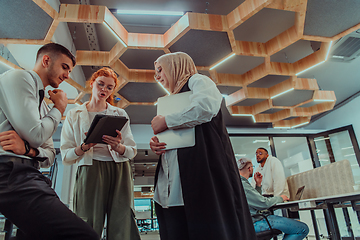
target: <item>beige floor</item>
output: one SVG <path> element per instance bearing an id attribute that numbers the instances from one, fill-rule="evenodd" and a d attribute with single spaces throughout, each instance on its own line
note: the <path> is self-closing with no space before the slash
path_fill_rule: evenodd
<path id="1" fill-rule="evenodd" d="M 147 232 L 147 234 L 143 233 L 141 233 L 141 240 L 160 240 L 160 237 L 158 232 Z"/>

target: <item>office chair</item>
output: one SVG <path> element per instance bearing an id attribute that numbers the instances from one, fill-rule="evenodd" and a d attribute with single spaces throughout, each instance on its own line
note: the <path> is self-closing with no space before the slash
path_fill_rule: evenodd
<path id="1" fill-rule="evenodd" d="M 267 215 L 261 214 L 254 214 L 256 215 L 252 215 L 252 217 L 257 217 L 259 216 L 265 219 L 265 220 L 269 226 L 270 229 L 268 230 L 263 231 L 256 233 L 257 240 L 268 240 L 273 239 L 271 238 L 278 239 L 275 237 L 283 232 L 277 229 L 273 229 L 270 224 L 266 216 Z"/>
<path id="2" fill-rule="evenodd" d="M 5 232 L 5 235 L 4 240 L 8 240 L 13 239 L 12 237 L 13 225 L 11 221 L 7 219 L 5 219 L 5 226 L 4 224 L 3 232 Z"/>

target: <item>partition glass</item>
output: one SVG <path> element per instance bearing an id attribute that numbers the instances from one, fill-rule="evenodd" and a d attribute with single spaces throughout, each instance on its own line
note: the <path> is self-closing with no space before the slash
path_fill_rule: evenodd
<path id="1" fill-rule="evenodd" d="M 350 162 L 354 180 L 355 184 L 354 186 L 355 190 L 360 190 L 360 170 L 359 166 L 354 149 L 353 143 L 348 130 L 333 133 L 325 134 L 321 136 L 314 138 L 314 142 L 316 147 L 316 153 L 319 160 L 320 166 L 324 166 L 332 163 L 346 159 Z M 360 237 L 360 227 L 356 212 L 352 208 L 348 208 L 335 208 L 335 211 L 338 222 L 340 233 L 342 237 Z M 352 226 L 351 225 L 350 229 L 346 223 L 346 219 L 348 219 Z M 319 222 L 323 222 L 321 219 L 320 221 L 318 213 L 316 215 Z"/>
<path id="2" fill-rule="evenodd" d="M 360 170 L 359 165 L 356 158 L 353 145 L 352 144 L 348 131 L 343 131 L 341 132 L 336 133 L 332 134 L 329 134 L 331 146 L 333 153 L 335 162 L 340 161 L 346 159 L 350 162 L 354 179 L 355 184 L 360 184 Z"/>
<path id="3" fill-rule="evenodd" d="M 358 160 L 360 156 L 359 149 L 352 126 L 348 126 L 337 129 L 334 129 L 323 133 L 304 135 L 278 135 L 274 134 L 269 136 L 248 136 L 231 136 L 230 138 L 236 158 L 246 157 L 251 159 L 254 166 L 258 166 L 256 159 L 255 152 L 258 147 L 264 147 L 269 151 L 269 155 L 276 156 L 283 164 L 286 177 L 313 169 L 315 166 L 320 167 L 345 159 L 349 160 L 351 166 L 355 184 L 354 189 L 360 192 L 360 170 Z M 360 236 L 360 227 L 359 223 L 360 215 L 358 216 L 350 206 L 346 208 L 334 208 L 341 236 L 353 239 Z M 323 210 L 315 210 L 315 217 L 319 232 L 322 236 L 328 236 L 328 233 Z M 309 211 L 300 211 L 300 220 L 306 222 L 310 229 L 310 236 L 314 236 L 314 229 Z"/>
<path id="4" fill-rule="evenodd" d="M 313 169 L 313 165 L 306 137 L 273 137 L 274 145 L 276 153 L 277 158 L 281 161 L 284 167 L 285 175 L 287 177 L 299 173 Z"/>
<path id="5" fill-rule="evenodd" d="M 359 165 L 357 160 L 352 142 L 348 131 L 343 131 L 334 133 L 325 136 L 321 136 L 314 139 L 315 144 L 316 148 L 316 152 L 320 162 L 320 166 L 324 166 L 328 164 L 346 159 L 350 162 L 353 174 L 355 185 L 360 185 L 360 170 Z"/>
<path id="6" fill-rule="evenodd" d="M 310 149 L 309 149 L 306 137 L 273 137 L 274 146 L 276 154 L 276 156 L 281 162 L 284 168 L 285 176 L 288 177 L 295 174 L 313 169 L 313 163 L 311 159 Z M 304 222 L 308 225 L 310 230 L 310 234 L 313 235 L 314 233 L 311 216 L 309 212 L 299 212 L 299 216 L 300 220 Z"/>
<path id="7" fill-rule="evenodd" d="M 330 137 L 319 136 L 321 137 L 314 138 L 314 140 L 316 148 L 316 153 L 318 157 L 320 164 L 320 166 L 324 166 L 331 163 L 329 153 L 327 149 L 326 142 L 329 138 Z"/>

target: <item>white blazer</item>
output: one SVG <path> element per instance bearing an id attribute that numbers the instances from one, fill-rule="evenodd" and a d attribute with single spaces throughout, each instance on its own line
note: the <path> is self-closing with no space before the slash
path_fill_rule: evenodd
<path id="1" fill-rule="evenodd" d="M 63 162 L 64 165 L 70 165 L 78 163 L 78 166 L 85 165 L 92 165 L 93 157 L 93 148 L 86 152 L 81 156 L 76 155 L 75 150 L 76 147 L 82 144 L 86 136 L 85 134 L 88 130 L 91 124 L 86 106 L 87 102 L 78 107 L 71 109 L 67 114 L 67 116 L 62 128 L 61 137 L 61 145 L 60 149 Z M 117 151 L 112 150 L 110 145 L 107 145 L 112 158 L 116 162 L 123 162 L 127 161 L 135 156 L 137 152 L 136 148 L 136 144 L 133 138 L 130 127 L 130 120 L 125 110 L 111 105 L 107 103 L 106 115 L 124 116 L 129 119 L 122 129 L 121 131 L 122 137 L 121 144 L 125 145 L 125 151 L 123 155 L 120 155 Z"/>

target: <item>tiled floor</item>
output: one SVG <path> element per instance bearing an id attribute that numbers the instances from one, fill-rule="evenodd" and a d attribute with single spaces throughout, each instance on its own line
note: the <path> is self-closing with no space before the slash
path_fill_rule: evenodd
<path id="1" fill-rule="evenodd" d="M 143 233 L 141 233 L 141 240 L 160 240 L 160 237 L 158 232 L 148 232 L 147 234 Z M 5 233 L 4 235 L 4 233 L 0 233 L 0 240 L 3 240 L 4 238 Z M 314 240 L 317 238 L 313 237 L 309 237 L 306 239 L 310 240 Z M 279 240 L 282 238 L 278 238 Z M 325 238 L 320 238 L 323 239 Z"/>
<path id="2" fill-rule="evenodd" d="M 157 232 L 148 232 L 147 234 L 143 233 L 141 233 L 141 240 L 160 240 L 159 233 Z M 315 240 L 316 238 L 312 236 L 310 236 L 306 239 L 311 240 Z M 277 239 L 281 240 L 281 237 L 280 237 Z M 325 239 L 323 238 L 322 238 L 320 239 Z"/>
<path id="3" fill-rule="evenodd" d="M 155 232 L 147 232 L 147 234 L 146 234 L 142 232 L 141 235 L 141 240 L 160 240 L 160 237 L 158 232 L 157 231 Z"/>

